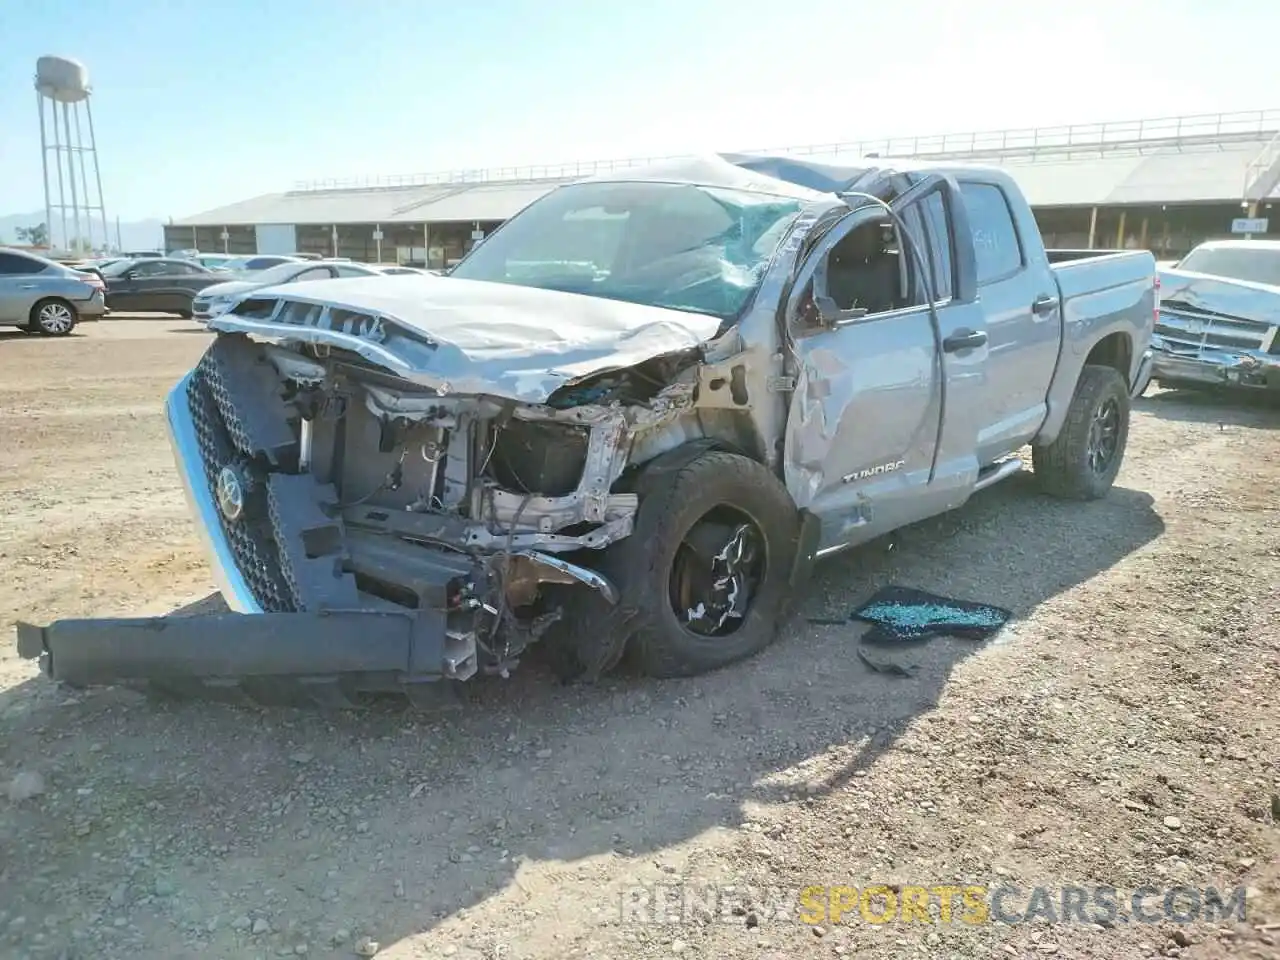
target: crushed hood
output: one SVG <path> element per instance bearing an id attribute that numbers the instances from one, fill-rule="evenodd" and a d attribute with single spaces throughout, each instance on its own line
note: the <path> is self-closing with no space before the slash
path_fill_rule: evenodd
<path id="1" fill-rule="evenodd" d="M 1253 321 L 1271 326 L 1280 325 L 1280 287 L 1173 269 L 1159 270 L 1161 302 L 1177 301 L 1199 310 Z"/>
<path id="2" fill-rule="evenodd" d="M 529 403 L 543 403 L 560 387 L 594 374 L 631 367 L 657 357 L 693 349 L 713 338 L 723 324 L 719 317 L 509 284 L 412 275 L 325 280 L 265 287 L 242 297 L 233 309 L 209 322 L 211 330 L 241 332 L 284 342 L 325 343 L 351 350 L 407 379 L 444 392 L 491 395 Z M 347 312 L 381 321 L 381 331 L 353 319 Z M 290 309 L 290 304 L 320 306 L 321 310 Z"/>

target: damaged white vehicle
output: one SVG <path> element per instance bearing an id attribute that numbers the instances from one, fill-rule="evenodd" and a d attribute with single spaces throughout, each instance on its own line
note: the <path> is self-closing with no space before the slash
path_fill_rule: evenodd
<path id="1" fill-rule="evenodd" d="M 1067 497 L 1100 497 L 1110 487 L 1124 450 L 1130 394 L 1144 375 L 1155 301 L 1151 255 L 1121 254 L 1051 266 L 1017 185 L 996 169 L 969 170 L 973 184 L 1001 191 L 1023 246 L 1012 282 L 1026 288 L 1025 321 L 988 324 L 980 284 L 989 249 L 969 225 L 973 205 L 955 171 L 917 167 L 836 169 L 769 158 L 712 158 L 564 185 L 522 211 L 464 259 L 447 280 L 409 276 L 320 282 L 255 290 L 208 324 L 219 336 L 167 401 L 176 460 L 232 614 L 19 625 L 19 649 L 52 676 L 78 685 L 143 679 L 174 687 L 232 686 L 256 694 L 290 684 L 322 702 L 343 704 L 357 691 L 422 691 L 434 681 L 508 672 L 532 642 L 542 642 L 566 678 L 599 676 L 627 650 L 654 676 L 690 675 L 732 663 L 765 647 L 814 558 L 962 504 L 972 492 L 1017 471 L 1016 449 L 1034 441 L 1046 485 Z M 988 331 L 1007 348 L 999 359 L 988 347 Z"/>

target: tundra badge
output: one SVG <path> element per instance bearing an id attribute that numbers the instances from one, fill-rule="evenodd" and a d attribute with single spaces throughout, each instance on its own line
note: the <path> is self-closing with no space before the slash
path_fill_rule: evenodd
<path id="1" fill-rule="evenodd" d="M 905 460 L 897 460 L 848 474 L 843 477 L 842 482 L 847 483 L 862 480 L 896 471 L 902 468 L 905 464 Z"/>

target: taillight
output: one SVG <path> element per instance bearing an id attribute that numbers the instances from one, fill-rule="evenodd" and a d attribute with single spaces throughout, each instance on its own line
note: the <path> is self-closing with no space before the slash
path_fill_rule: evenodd
<path id="1" fill-rule="evenodd" d="M 1161 281 L 1157 273 L 1154 279 L 1154 297 L 1153 312 L 1155 322 L 1159 323 Z"/>

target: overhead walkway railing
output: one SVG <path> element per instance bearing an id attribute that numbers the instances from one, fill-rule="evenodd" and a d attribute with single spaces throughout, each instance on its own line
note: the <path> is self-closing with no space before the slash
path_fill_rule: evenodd
<path id="1" fill-rule="evenodd" d="M 1040 127 L 752 149 L 734 152 L 861 157 L 870 154 L 903 157 L 969 159 L 1039 159 L 1092 156 L 1170 148 L 1196 149 L 1209 145 L 1265 140 L 1280 135 L 1280 109 L 1045 127 Z M 302 181 L 293 187 L 300 191 L 404 188 L 437 184 L 487 184 L 574 179 L 681 157 L 653 156 L 535 165 L 456 170 L 429 173 Z"/>

